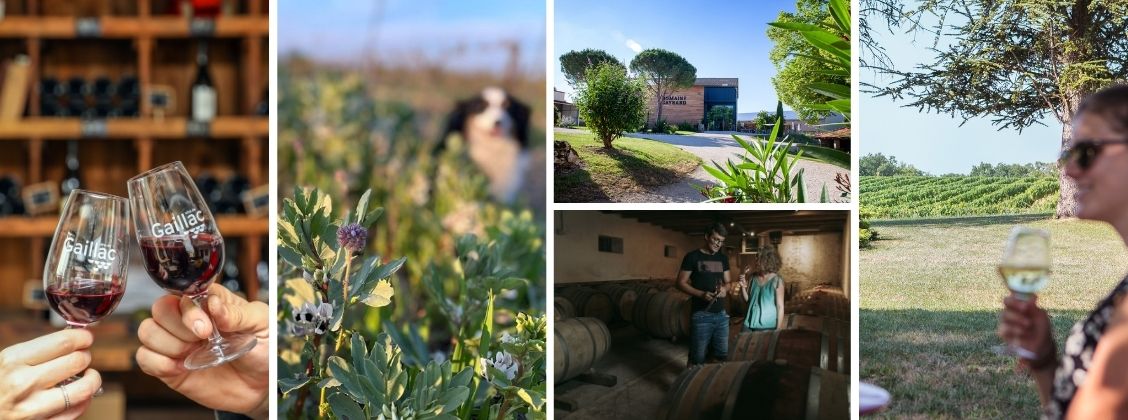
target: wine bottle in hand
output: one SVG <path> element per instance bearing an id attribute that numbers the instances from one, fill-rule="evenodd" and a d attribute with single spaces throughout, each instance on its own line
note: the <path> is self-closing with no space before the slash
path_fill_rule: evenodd
<path id="1" fill-rule="evenodd" d="M 224 242 L 213 217 L 192 178 L 180 162 L 174 162 L 156 168 L 130 179 L 128 183 L 129 201 L 132 210 L 137 238 L 148 274 L 157 284 L 173 295 L 190 297 L 194 303 L 204 309 L 208 288 L 220 274 L 224 261 Z M 190 353 L 184 360 L 184 367 L 191 370 L 215 366 L 237 359 L 251 350 L 258 342 L 252 334 L 231 334 L 222 337 L 217 328 L 213 328 L 208 344 Z"/>

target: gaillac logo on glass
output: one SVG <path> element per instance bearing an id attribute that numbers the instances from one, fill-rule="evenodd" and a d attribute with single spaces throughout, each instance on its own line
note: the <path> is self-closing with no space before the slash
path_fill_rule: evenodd
<path id="1" fill-rule="evenodd" d="M 152 234 L 157 237 L 182 233 L 202 233 L 206 226 L 205 221 L 201 210 L 193 209 L 174 216 L 171 223 L 154 223 L 151 227 Z"/>
<path id="2" fill-rule="evenodd" d="M 63 252 L 66 254 L 72 253 L 81 260 L 84 259 L 91 262 L 100 269 L 108 269 L 117 256 L 117 250 L 101 242 L 101 238 L 86 242 L 76 243 L 76 235 L 72 232 L 68 232 L 63 247 Z"/>

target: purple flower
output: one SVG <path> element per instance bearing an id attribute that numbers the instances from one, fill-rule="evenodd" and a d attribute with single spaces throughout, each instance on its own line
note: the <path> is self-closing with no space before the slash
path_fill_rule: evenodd
<path id="1" fill-rule="evenodd" d="M 368 233 L 367 229 L 356 223 L 343 225 L 337 232 L 337 237 L 341 246 L 353 253 L 359 253 L 363 251 L 366 245 Z"/>

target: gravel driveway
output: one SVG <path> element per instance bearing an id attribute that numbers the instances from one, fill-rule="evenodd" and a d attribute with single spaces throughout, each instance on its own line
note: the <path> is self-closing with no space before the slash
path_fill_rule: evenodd
<path id="1" fill-rule="evenodd" d="M 660 141 L 673 145 L 702 158 L 703 164 L 712 166 L 713 161 L 721 163 L 729 159 L 738 160 L 737 155 L 744 153 L 744 149 L 731 137 L 730 133 L 699 133 L 692 135 L 671 135 L 632 133 L 625 136 Z M 628 193 L 616 198 L 620 202 L 700 202 L 705 198 L 693 186 L 715 184 L 715 179 L 699 166 L 695 171 L 678 181 L 661 187 L 656 190 L 644 193 Z M 799 160 L 796 165 L 804 170 L 807 203 L 818 203 L 822 185 L 826 185 L 832 200 L 837 194 L 835 178 L 836 173 L 848 173 L 848 171 L 833 165 L 803 160 Z"/>

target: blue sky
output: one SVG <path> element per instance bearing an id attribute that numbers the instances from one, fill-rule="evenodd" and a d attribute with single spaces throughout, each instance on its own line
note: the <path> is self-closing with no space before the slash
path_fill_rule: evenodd
<path id="1" fill-rule="evenodd" d="M 356 62 L 368 52 L 383 61 L 402 61 L 408 65 L 413 60 L 424 60 L 429 63 L 440 62 L 453 69 L 497 71 L 503 69 L 509 53 L 497 45 L 499 41 L 519 41 L 522 70 L 532 74 L 543 74 L 546 39 L 545 2 L 520 0 L 462 1 L 421 1 L 399 0 L 364 1 L 328 0 L 323 1 L 285 0 L 278 5 L 278 46 L 281 57 L 296 50 L 316 59 L 337 62 Z"/>
<path id="2" fill-rule="evenodd" d="M 915 108 L 907 108 L 887 98 L 874 98 L 863 93 L 854 104 L 855 113 L 861 112 L 859 146 L 863 154 L 878 153 L 895 156 L 900 162 L 909 163 L 931 174 L 966 173 L 979 162 L 998 163 L 1011 163 L 1050 162 L 1058 157 L 1061 139 L 1061 125 L 1050 112 L 1042 119 L 1046 126 L 1036 125 L 1025 129 L 1020 133 L 1016 130 L 998 131 L 989 118 L 972 119 L 960 128 L 961 119 L 955 119 L 945 114 L 922 114 Z M 899 32 L 891 34 L 883 23 L 876 23 L 875 36 L 899 69 L 910 69 L 918 63 L 931 62 L 935 55 L 925 48 L 932 45 L 933 37 L 923 34 L 916 37 Z M 883 79 L 875 79 L 874 72 L 861 69 L 860 80 L 876 84 L 889 82 Z"/>
<path id="3" fill-rule="evenodd" d="M 554 85 L 557 89 L 572 93 L 559 69 L 559 56 L 569 51 L 589 48 L 602 49 L 614 55 L 626 64 L 638 53 L 627 44 L 643 49 L 663 48 L 680 54 L 696 67 L 698 77 L 739 77 L 738 113 L 776 109 L 776 95 L 769 79 L 777 73 L 768 56 L 773 44 L 766 36 L 767 23 L 776 20 L 780 11 L 794 11 L 795 0 L 734 1 L 693 1 L 665 0 L 645 1 L 581 0 L 559 1 L 555 3 L 555 29 L 553 63 Z"/>

